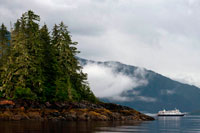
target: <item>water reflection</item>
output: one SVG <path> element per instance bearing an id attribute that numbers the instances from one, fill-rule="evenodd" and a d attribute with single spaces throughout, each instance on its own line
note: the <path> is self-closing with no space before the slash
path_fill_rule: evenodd
<path id="1" fill-rule="evenodd" d="M 96 127 L 95 132 L 99 133 L 104 132 L 135 132 L 148 131 L 142 127 L 141 126 L 142 122 L 132 121 L 116 121 L 114 122 L 104 122 L 98 123 L 100 124 Z"/>
<path id="2" fill-rule="evenodd" d="M 161 127 L 163 129 L 169 129 L 167 128 L 175 129 L 179 129 L 180 127 L 180 122 L 182 118 L 183 117 L 177 116 L 165 116 L 167 117 L 163 116 L 159 116 L 161 117 L 158 117 L 159 127 Z"/>
<path id="3" fill-rule="evenodd" d="M 181 132 L 186 133 L 199 133 L 200 131 L 200 117 L 198 116 L 186 116 L 182 117 L 154 117 L 157 119 L 154 121 L 140 122 L 130 121 L 126 121 L 122 122 L 118 121 L 110 122 L 99 122 L 95 121 L 91 122 L 69 122 L 65 121 L 55 122 L 50 121 L 48 122 L 42 121 L 44 122 L 38 121 L 0 121 L 0 133 L 64 133 L 85 132 L 98 132 L 96 133 L 103 132 L 139 132 L 144 133 L 142 132 L 149 133 L 169 133 L 169 132 L 173 133 L 177 133 Z"/>
<path id="4" fill-rule="evenodd" d="M 42 121 L 0 121 L 0 133 L 44 133 L 65 133 L 84 132 L 92 132 L 97 131 L 95 132 L 108 131 L 123 131 L 123 128 L 127 131 L 132 130 L 131 128 L 134 124 L 134 126 L 139 126 L 141 122 L 128 121 L 124 122 L 116 121 L 118 122 L 72 122 L 62 121 L 58 122 L 48 121 L 50 122 L 45 121 L 41 122 Z M 125 127 L 121 127 L 119 126 L 126 125 Z"/>
<path id="5" fill-rule="evenodd" d="M 157 117 L 159 121 L 170 121 L 181 122 L 179 121 L 183 118 L 180 116 L 161 116 Z"/>

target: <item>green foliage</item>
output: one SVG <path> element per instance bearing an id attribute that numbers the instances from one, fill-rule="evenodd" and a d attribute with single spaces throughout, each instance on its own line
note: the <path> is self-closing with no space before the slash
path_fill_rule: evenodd
<path id="1" fill-rule="evenodd" d="M 2 66 L 5 64 L 7 59 L 6 58 L 8 55 L 10 51 L 9 50 L 9 37 L 8 39 L 9 31 L 8 33 L 7 29 L 3 23 L 0 28 L 0 89 L 3 84 L 2 85 L 2 81 L 3 81 L 1 77 L 1 75 L 3 72 Z"/>
<path id="2" fill-rule="evenodd" d="M 15 90 L 13 99 L 23 99 L 26 100 L 24 99 L 29 100 L 35 100 L 37 98 L 36 94 L 33 93 L 30 88 L 24 88 L 18 87 L 20 88 L 16 88 L 16 90 Z"/>
<path id="3" fill-rule="evenodd" d="M 81 99 L 81 94 L 76 91 L 76 90 L 72 88 L 71 92 L 72 98 L 72 99 L 76 101 L 80 101 Z"/>
<path id="4" fill-rule="evenodd" d="M 94 95 L 92 91 L 91 93 L 91 91 L 89 87 L 90 86 L 85 86 L 83 92 L 82 90 L 82 95 L 83 99 L 85 99 L 92 102 L 98 102 L 98 100 Z"/>
<path id="5" fill-rule="evenodd" d="M 64 101 L 68 100 L 68 95 L 67 91 L 66 91 L 63 89 L 58 89 L 60 90 L 56 91 L 55 97 L 57 97 L 52 100 L 56 101 Z"/>
<path id="6" fill-rule="evenodd" d="M 57 75 L 57 68 L 58 70 L 57 61 L 55 55 L 55 51 L 52 46 L 51 43 L 51 41 L 47 26 L 45 24 L 40 30 L 39 36 L 40 42 L 40 46 L 42 50 L 41 51 L 42 54 L 40 55 L 42 56 L 41 67 L 43 79 L 43 97 L 45 97 L 45 99 L 49 101 L 53 99 L 54 99 L 56 91 L 56 85 L 55 83 Z"/>
<path id="7" fill-rule="evenodd" d="M 3 98 L 3 93 L 4 92 L 0 91 L 0 98 Z"/>
<path id="8" fill-rule="evenodd" d="M 45 25 L 40 28 L 39 23 L 40 17 L 32 11 L 27 11 L 29 12 L 24 13 L 21 18 L 17 20 L 11 33 L 11 42 L 10 49 L 3 53 L 2 54 L 8 53 L 6 54 L 4 63 L 0 65 L 0 75 L 2 80 L 0 80 L 0 87 L 2 92 L 3 92 L 2 96 L 6 98 L 38 100 L 41 101 L 61 101 L 70 100 L 74 101 L 87 100 L 95 102 L 96 99 L 86 82 L 88 76 L 82 72 L 82 68 L 79 63 L 75 56 L 79 52 L 76 47 L 77 43 L 72 41 L 69 32 L 63 22 L 53 27 L 52 36 L 50 36 L 47 26 Z M 1 39 L 1 29 L 0 31 L 0 42 L 5 38 Z M 7 28 L 0 28 L 5 29 Z"/>
<path id="9" fill-rule="evenodd" d="M 39 95 L 42 91 L 43 87 L 42 84 L 43 80 L 42 71 L 40 65 L 42 60 L 40 43 L 39 36 L 39 32 L 38 17 L 40 16 L 34 15 L 33 11 L 29 11 L 25 13 L 24 13 L 20 19 L 16 22 L 15 27 L 12 33 L 11 34 L 12 38 L 11 39 L 11 47 L 10 54 L 7 58 L 7 62 L 3 65 L 2 70 L 3 68 L 2 79 L 3 89 L 5 92 L 5 97 L 13 97 L 13 95 L 16 89 L 16 87 L 26 88 L 30 88 L 32 92 L 33 92 Z"/>
<path id="10" fill-rule="evenodd" d="M 60 80 L 56 80 L 55 84 L 56 82 L 56 86 L 55 95 L 54 101 L 64 101 L 69 99 L 67 88 L 68 87 L 66 83 L 66 80 L 64 79 L 58 79 Z"/>
<path id="11" fill-rule="evenodd" d="M 5 54 L 8 48 L 8 45 L 9 41 L 8 37 L 9 31 L 8 33 L 7 29 L 3 23 L 0 28 L 0 57 L 4 57 L 4 52 Z"/>

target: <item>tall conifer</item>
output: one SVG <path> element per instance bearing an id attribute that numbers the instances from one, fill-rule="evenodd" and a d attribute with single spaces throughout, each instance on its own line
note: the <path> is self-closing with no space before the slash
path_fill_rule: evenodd
<path id="1" fill-rule="evenodd" d="M 40 17 L 33 12 L 29 11 L 22 15 L 22 16 L 15 24 L 11 34 L 12 38 L 11 39 L 10 52 L 7 54 L 5 62 L 0 67 L 0 74 L 2 81 L 0 79 L 0 87 L 1 93 L 6 98 L 27 99 L 45 101 L 85 100 L 93 101 L 97 100 L 91 91 L 87 82 L 87 75 L 82 72 L 82 68 L 77 60 L 76 56 L 79 52 L 76 47 L 77 43 L 72 41 L 67 26 L 66 27 L 62 21 L 59 25 L 54 26 L 52 34 L 52 37 L 50 37 L 47 26 L 45 24 L 40 30 L 39 25 Z M 1 43 L 0 47 L 2 51 L 3 43 Z M 4 56 L 4 51 L 0 54 Z M 5 29 L 4 27 L 1 29 Z M 4 43 L 7 41 L 3 41 Z"/>
<path id="2" fill-rule="evenodd" d="M 0 58 L 3 58 L 4 54 L 4 52 L 5 54 L 8 48 L 9 42 L 9 36 L 8 38 L 9 32 L 8 33 L 7 29 L 3 23 L 0 27 Z"/>
<path id="3" fill-rule="evenodd" d="M 11 43 L 12 47 L 11 50 L 11 54 L 8 58 L 8 62 L 4 65 L 3 84 L 3 89 L 5 92 L 5 96 L 8 97 L 12 97 L 15 95 L 15 91 L 18 90 L 30 92 L 30 95 L 35 95 L 41 91 L 40 85 L 42 81 L 41 78 L 41 74 L 39 66 L 38 68 L 40 61 L 41 60 L 36 58 L 40 56 L 39 48 L 38 35 L 39 26 L 37 23 L 38 19 L 38 15 L 36 17 L 32 11 L 27 11 L 29 12 L 24 13 L 21 18 L 22 19 L 18 20 L 12 33 L 12 38 Z"/>
<path id="4" fill-rule="evenodd" d="M 44 25 L 40 30 L 40 43 L 42 50 L 42 61 L 41 66 L 43 77 L 44 77 L 43 86 L 44 87 L 43 96 L 46 100 L 50 100 L 54 98 L 55 98 L 56 88 L 55 81 L 56 81 L 58 65 L 57 62 L 55 55 L 55 50 L 52 46 L 51 44 L 51 40 L 48 29 L 46 25 Z"/>

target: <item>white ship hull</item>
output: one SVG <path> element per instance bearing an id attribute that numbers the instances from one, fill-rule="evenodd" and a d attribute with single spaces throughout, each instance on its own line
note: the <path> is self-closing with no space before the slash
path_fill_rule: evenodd
<path id="1" fill-rule="evenodd" d="M 184 116 L 186 114 L 158 114 L 158 116 Z"/>

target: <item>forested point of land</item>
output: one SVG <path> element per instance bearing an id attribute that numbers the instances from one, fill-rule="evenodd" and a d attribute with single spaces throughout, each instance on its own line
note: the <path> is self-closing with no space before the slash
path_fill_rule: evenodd
<path id="1" fill-rule="evenodd" d="M 78 43 L 72 41 L 71 36 L 67 28 L 63 22 L 58 25 L 55 24 L 51 32 L 48 29 L 46 24 L 39 26 L 40 16 L 36 15 L 33 11 L 30 10 L 26 12 L 15 22 L 10 31 L 8 31 L 6 27 L 3 23 L 0 28 L 0 98 L 8 99 L 13 100 L 18 99 L 39 101 L 43 102 L 50 101 L 78 101 L 85 100 L 93 102 L 98 101 L 91 91 L 87 81 L 87 74 L 83 73 L 82 68 L 77 60 L 76 56 L 79 52 L 76 47 Z"/>

